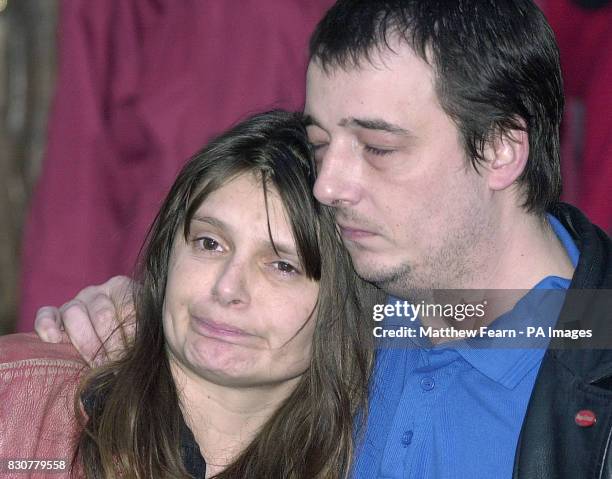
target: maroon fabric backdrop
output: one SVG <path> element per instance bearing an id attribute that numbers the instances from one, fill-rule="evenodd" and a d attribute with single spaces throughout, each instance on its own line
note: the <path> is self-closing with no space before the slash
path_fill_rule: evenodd
<path id="1" fill-rule="evenodd" d="M 38 305 L 59 305 L 72 297 L 85 285 L 101 282 L 118 273 L 130 273 L 146 231 L 181 164 L 211 137 L 250 113 L 277 107 L 296 109 L 302 108 L 309 34 L 333 0 L 165 0 L 63 0 L 59 32 L 59 72 L 55 100 L 49 123 L 48 147 L 42 173 L 31 207 L 24 238 L 21 309 L 18 330 L 31 330 Z"/>
<path id="2" fill-rule="evenodd" d="M 581 208 L 591 220 L 607 231 L 612 233 L 612 38 L 612 3 L 605 7 L 592 10 L 581 8 L 570 0 L 541 0 L 541 5 L 555 32 L 560 50 L 567 107 L 563 128 L 562 159 L 565 199 Z"/>

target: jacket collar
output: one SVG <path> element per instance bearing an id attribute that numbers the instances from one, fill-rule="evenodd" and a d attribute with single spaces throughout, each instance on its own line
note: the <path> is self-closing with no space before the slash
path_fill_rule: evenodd
<path id="1" fill-rule="evenodd" d="M 568 204 L 558 203 L 550 211 L 570 233 L 580 252 L 580 257 L 569 289 L 612 289 L 612 241 L 609 236 L 598 227 L 590 222 L 580 210 Z"/>
<path id="2" fill-rule="evenodd" d="M 560 203 L 551 209 L 551 214 L 556 217 L 571 235 L 580 252 L 580 257 L 570 284 L 570 290 L 557 324 L 558 328 L 566 329 L 577 328 L 592 329 L 593 338 L 606 338 L 601 349 L 595 350 L 592 346 L 559 342 L 551 344 L 551 348 L 546 355 L 563 363 L 577 377 L 587 383 L 594 383 L 608 376 L 612 363 L 612 356 L 610 352 L 612 341 L 612 325 L 610 321 L 610 311 L 612 307 L 612 298 L 608 291 L 602 292 L 598 290 L 612 290 L 612 241 L 608 235 L 590 221 L 576 208 L 568 204 Z"/>

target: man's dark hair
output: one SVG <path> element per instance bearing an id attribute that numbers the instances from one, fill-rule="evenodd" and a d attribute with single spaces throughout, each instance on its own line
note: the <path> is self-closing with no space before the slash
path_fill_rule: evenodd
<path id="1" fill-rule="evenodd" d="M 310 55 L 325 71 L 333 68 L 354 69 L 365 61 L 372 61 L 372 55 L 390 47 L 390 40 L 396 35 L 411 46 L 415 52 L 433 67 L 437 95 L 442 107 L 458 126 L 467 154 L 475 168 L 484 161 L 483 149 L 487 142 L 512 130 L 526 130 L 529 137 L 529 158 L 525 169 L 518 180 L 525 193 L 524 207 L 529 211 L 541 214 L 559 199 L 561 187 L 559 149 L 559 129 L 564 102 L 558 49 L 551 29 L 540 10 L 529 0 L 339 0 L 328 12 L 318 25 L 310 41 Z"/>

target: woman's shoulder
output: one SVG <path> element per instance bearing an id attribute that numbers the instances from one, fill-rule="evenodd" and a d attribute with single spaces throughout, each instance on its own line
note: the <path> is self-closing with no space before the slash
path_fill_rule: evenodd
<path id="1" fill-rule="evenodd" d="M 0 424 L 2 424 L 2 440 L 0 440 L 0 457 L 13 457 L 33 460 L 55 458 L 65 466 L 69 464 L 74 450 L 74 441 L 80 431 L 75 410 L 75 400 L 81 377 L 88 367 L 79 357 L 78 352 L 68 344 L 53 344 L 41 342 L 35 334 L 14 334 L 0 337 Z M 67 475 L 59 473 L 58 479 Z"/>
<path id="2" fill-rule="evenodd" d="M 0 371 L 5 371 L 12 368 L 43 367 L 62 367 L 70 369 L 81 369 L 87 365 L 81 358 L 77 350 L 70 343 L 46 343 L 40 340 L 35 333 L 22 333 L 0 336 Z"/>

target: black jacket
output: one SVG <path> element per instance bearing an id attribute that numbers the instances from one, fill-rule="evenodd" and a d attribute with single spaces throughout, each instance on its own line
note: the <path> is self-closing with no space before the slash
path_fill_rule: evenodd
<path id="1" fill-rule="evenodd" d="M 579 260 L 556 328 L 567 329 L 589 328 L 593 330 L 593 343 L 552 343 L 542 362 L 530 400 L 517 447 L 513 478 L 518 479 L 587 479 L 612 478 L 612 345 L 612 241 L 604 232 L 594 225 L 578 210 L 570 205 L 560 204 L 551 211 L 570 232 L 580 252 Z M 576 414 L 582 410 L 589 410 L 596 414 L 596 423 L 589 427 L 582 427 L 576 424 Z"/>

